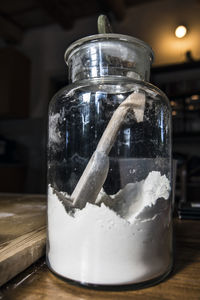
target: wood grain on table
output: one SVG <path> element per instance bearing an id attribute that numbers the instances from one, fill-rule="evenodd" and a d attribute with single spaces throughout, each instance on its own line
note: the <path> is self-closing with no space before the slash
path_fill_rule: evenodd
<path id="1" fill-rule="evenodd" d="M 0 194 L 0 286 L 6 282 L 17 274 L 25 269 L 41 257 L 45 253 L 46 233 L 46 196 L 5 194 Z"/>
<path id="2" fill-rule="evenodd" d="M 44 261 L 45 260 L 40 260 L 37 264 L 31 267 L 4 286 L 0 295 L 2 299 L 10 299 L 19 300 L 23 299 L 30 300 L 37 300 L 42 299 L 47 300 L 63 300 L 99 300 L 108 299 L 112 300 L 139 299 L 150 300 L 154 299 L 187 300 L 200 300 L 200 221 L 182 221 L 176 220 L 174 225 L 175 247 L 175 257 L 174 268 L 172 272 L 166 280 L 152 287 L 134 291 L 135 290 L 115 291 L 100 291 L 73 285 L 58 278 L 49 271 Z"/>

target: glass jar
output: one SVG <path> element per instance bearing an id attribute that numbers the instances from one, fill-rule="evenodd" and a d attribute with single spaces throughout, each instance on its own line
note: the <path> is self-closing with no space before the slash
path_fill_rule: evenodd
<path id="1" fill-rule="evenodd" d="M 168 275 L 172 266 L 172 228 L 171 205 L 171 112 L 168 99 L 159 89 L 148 83 L 153 55 L 152 50 L 144 42 L 128 36 L 115 34 L 99 34 L 78 40 L 66 50 L 65 59 L 68 66 L 70 84 L 58 92 L 49 104 L 48 174 L 48 228 L 47 261 L 49 268 L 59 276 L 82 284 L 102 287 L 132 285 L 136 288 L 156 283 Z"/>

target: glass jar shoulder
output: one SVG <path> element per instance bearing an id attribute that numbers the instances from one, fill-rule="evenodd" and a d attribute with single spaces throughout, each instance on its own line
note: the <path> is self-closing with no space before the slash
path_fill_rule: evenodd
<path id="1" fill-rule="evenodd" d="M 147 82 L 123 77 L 119 76 L 107 76 L 109 77 L 95 78 L 86 80 L 82 80 L 75 83 L 70 84 L 64 87 L 55 94 L 51 100 L 49 106 L 50 109 L 55 106 L 59 101 L 59 104 L 63 104 L 67 101 L 71 101 L 75 96 L 87 93 L 97 93 L 99 92 L 107 94 L 128 94 L 134 92 L 140 92 L 145 94 L 147 98 L 152 100 L 161 102 L 167 106 L 169 110 L 171 109 L 169 100 L 165 94 L 158 88 L 152 84 Z"/>

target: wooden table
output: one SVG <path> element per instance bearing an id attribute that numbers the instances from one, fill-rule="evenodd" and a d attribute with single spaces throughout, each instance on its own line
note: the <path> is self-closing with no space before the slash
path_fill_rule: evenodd
<path id="1" fill-rule="evenodd" d="M 41 195 L 4 194 L 0 194 L 0 286 L 19 273 L 24 270 L 43 255 L 45 254 L 46 234 L 46 196 Z"/>
<path id="2" fill-rule="evenodd" d="M 44 257 L 39 260 L 33 265 L 23 272 L 22 272 L 2 287 L 0 294 L 0 299 L 23 300 L 55 300 L 59 299 L 72 300 L 84 300 L 117 299 L 121 300 L 130 299 L 142 299 L 146 300 L 157 299 L 173 299 L 177 300 L 181 299 L 194 300 L 200 300 L 200 221 L 186 221 L 174 220 L 175 252 L 175 259 L 174 270 L 165 281 L 152 287 L 134 291 L 130 289 L 122 291 L 102 291 L 90 289 L 70 284 L 58 278 L 49 271 L 45 263 Z"/>

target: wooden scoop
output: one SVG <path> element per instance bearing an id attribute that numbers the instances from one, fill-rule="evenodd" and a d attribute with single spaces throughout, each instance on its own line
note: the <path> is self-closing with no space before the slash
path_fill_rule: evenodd
<path id="1" fill-rule="evenodd" d="M 96 149 L 88 163 L 71 196 L 73 202 L 73 206 L 79 208 L 84 208 L 87 202 L 94 203 L 106 179 L 108 173 L 109 167 L 109 160 L 108 155 L 115 141 L 120 128 L 123 122 L 128 111 L 133 110 L 137 122 L 143 121 L 144 110 L 145 102 L 145 95 L 141 93 L 132 93 L 121 103 L 115 111 L 106 128 L 98 144 Z"/>

